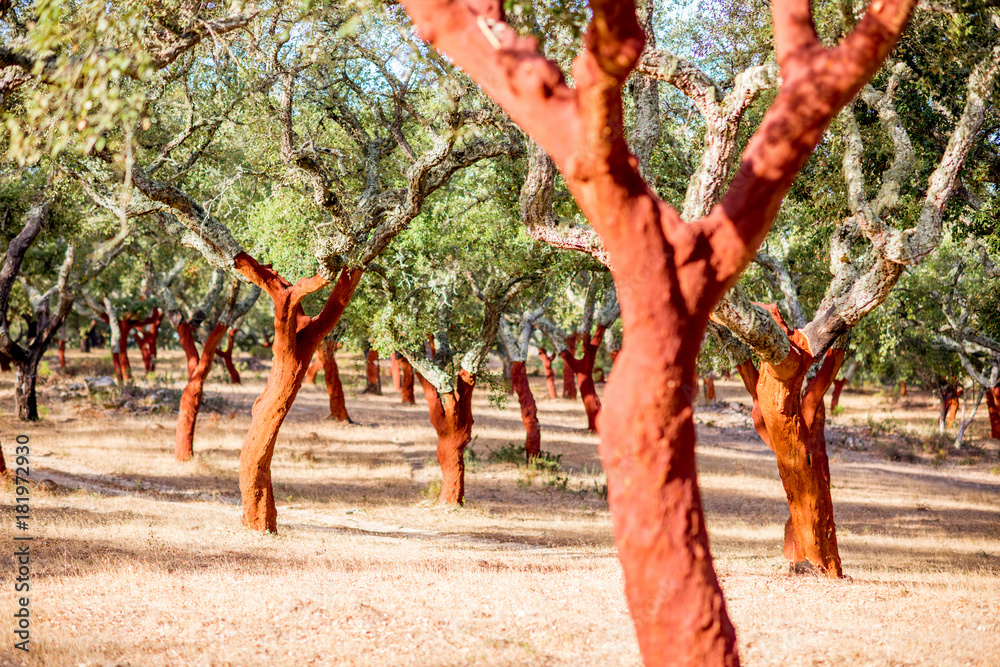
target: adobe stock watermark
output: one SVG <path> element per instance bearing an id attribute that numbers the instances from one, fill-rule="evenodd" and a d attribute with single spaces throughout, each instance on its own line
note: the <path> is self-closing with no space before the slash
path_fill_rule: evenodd
<path id="1" fill-rule="evenodd" d="M 25 435 L 17 435 L 14 460 L 15 504 L 15 528 L 13 540 L 13 554 L 15 609 L 13 616 L 13 642 L 14 648 L 25 652 L 29 651 L 31 621 L 30 616 L 30 543 L 33 538 L 29 533 L 30 521 L 30 456 L 29 437 Z"/>

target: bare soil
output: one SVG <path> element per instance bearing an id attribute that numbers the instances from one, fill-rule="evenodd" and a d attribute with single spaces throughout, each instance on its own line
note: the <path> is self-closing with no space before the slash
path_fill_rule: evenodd
<path id="1" fill-rule="evenodd" d="M 34 425 L 13 420 L 12 374 L 0 374 L 0 435 L 9 463 L 18 433 L 31 438 L 31 653 L 16 652 L 9 628 L 17 602 L 13 584 L 14 486 L 5 484 L 0 511 L 1 665 L 640 665 L 640 660 L 622 589 L 594 436 L 588 432 L 581 402 L 545 399 L 543 378 L 532 376 L 545 450 L 558 458 L 558 470 L 496 462 L 497 455 L 525 436 L 514 396 L 501 411 L 478 391 L 466 506 L 458 510 L 433 504 L 436 439 L 420 396 L 416 406 L 402 406 L 385 370 L 382 397 L 364 396 L 361 358 L 339 354 L 353 427 L 324 420 L 328 407 L 323 385 L 304 387 L 279 437 L 273 464 L 280 533 L 263 536 L 241 528 L 237 479 L 239 451 L 253 400 L 262 388 L 267 369 L 244 371 L 244 386 L 225 385 L 221 365 L 213 374 L 195 439 L 195 460 L 180 465 L 173 460 L 173 430 L 183 368 L 180 352 L 163 351 L 158 374 L 122 395 L 92 395 L 68 388 L 84 376 L 111 371 L 103 353 L 68 353 L 70 377 L 53 372 L 41 389 L 44 420 Z M 936 435 L 937 400 L 918 391 L 903 399 L 881 390 L 845 390 L 842 412 L 829 420 L 833 492 L 845 581 L 789 575 L 780 553 L 787 507 L 772 455 L 751 430 L 747 395 L 736 381 L 717 381 L 718 403 L 698 406 L 700 479 L 715 559 L 746 665 L 1000 665 L 1000 468 L 996 442 L 985 440 L 986 414 L 981 411 L 972 430 L 972 446 L 951 452 Z"/>

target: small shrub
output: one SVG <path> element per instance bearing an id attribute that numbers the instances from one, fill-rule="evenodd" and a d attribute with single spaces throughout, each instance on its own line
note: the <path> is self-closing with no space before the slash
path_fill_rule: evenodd
<path id="1" fill-rule="evenodd" d="M 838 416 L 842 414 L 845 410 L 844 406 L 840 405 L 837 405 L 832 411 L 832 415 L 834 416 Z"/>
<path id="2" fill-rule="evenodd" d="M 524 445 L 512 442 L 508 442 L 507 444 L 494 450 L 488 448 L 490 452 L 488 458 L 488 463 L 505 463 L 517 465 L 523 464 L 526 458 L 526 453 Z"/>
<path id="3" fill-rule="evenodd" d="M 52 372 L 47 361 L 42 361 L 39 365 L 37 372 L 38 377 L 43 378 L 47 378 L 51 376 Z"/>
<path id="4" fill-rule="evenodd" d="M 437 500 L 441 492 L 442 485 L 440 480 L 434 480 L 422 489 L 421 494 L 426 498 L 432 500 Z"/>
<path id="5" fill-rule="evenodd" d="M 876 437 L 884 435 L 894 435 L 898 430 L 900 425 L 898 420 L 892 417 L 882 420 L 876 420 L 870 414 L 867 419 L 867 426 L 871 436 Z"/>

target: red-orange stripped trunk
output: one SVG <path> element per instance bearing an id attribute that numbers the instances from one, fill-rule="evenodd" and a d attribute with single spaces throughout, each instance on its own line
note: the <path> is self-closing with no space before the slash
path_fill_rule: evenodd
<path id="1" fill-rule="evenodd" d="M 240 484 L 243 506 L 243 524 L 252 529 L 267 532 L 277 532 L 276 513 L 270 467 L 278 432 L 302 384 L 307 367 L 319 343 L 336 325 L 363 274 L 359 269 L 344 269 L 320 313 L 313 317 L 306 315 L 301 305 L 303 298 L 330 283 L 319 276 L 304 278 L 292 285 L 269 267 L 261 265 L 246 253 L 239 253 L 235 259 L 234 267 L 268 294 L 274 304 L 274 322 L 275 332 L 271 347 L 274 357 L 266 387 L 254 404 L 249 428 L 241 449 L 240 464 Z"/>
<path id="2" fill-rule="evenodd" d="M 378 352 L 371 348 L 366 355 L 366 387 L 363 393 L 382 396 Z"/>
<path id="3" fill-rule="evenodd" d="M 163 313 L 157 308 L 153 308 L 151 315 L 147 319 L 137 323 L 135 331 L 136 340 L 144 364 L 144 368 L 147 373 L 154 372 L 157 353 L 157 340 L 161 323 L 163 319 Z M 148 331 L 144 328 L 147 326 L 151 327 Z"/>
<path id="4" fill-rule="evenodd" d="M 578 337 L 575 333 L 565 338 L 566 347 L 566 351 L 561 354 L 564 361 L 563 372 L 563 388 L 562 397 L 568 399 L 576 399 L 577 395 L 577 390 L 575 374 L 572 364 L 566 363 L 566 353 L 571 358 L 575 357 Z"/>
<path id="5" fill-rule="evenodd" d="M 518 397 L 522 419 L 526 431 L 525 444 L 526 457 L 528 461 L 540 455 L 541 451 L 540 444 L 541 438 L 536 405 L 530 386 L 524 362 L 516 361 L 512 363 L 511 376 L 512 386 Z"/>
<path id="6" fill-rule="evenodd" d="M 993 439 L 1000 439 L 1000 386 L 996 386 L 986 390 L 986 397 L 991 433 L 990 437 Z"/>
<path id="7" fill-rule="evenodd" d="M 65 340 L 59 340 L 58 345 L 58 353 L 59 363 L 60 369 L 64 369 L 66 364 L 65 359 Z"/>
<path id="8" fill-rule="evenodd" d="M 791 352 L 779 365 L 762 364 L 759 374 L 749 360 L 737 368 L 753 401 L 752 417 L 758 434 L 775 455 L 789 505 L 790 517 L 786 524 L 784 553 L 798 571 L 818 571 L 835 579 L 843 575 L 837 542 L 830 488 L 829 462 L 826 449 L 824 396 L 844 361 L 844 349 L 832 348 L 826 355 L 818 373 L 802 390 L 806 374 L 815 360 L 809 352 L 803 336 L 797 332 L 790 332 Z M 773 317 L 784 327 L 776 308 L 769 306 Z"/>
<path id="9" fill-rule="evenodd" d="M 716 395 L 714 379 L 713 375 L 710 373 L 704 377 L 704 396 L 707 401 L 716 401 Z"/>
<path id="10" fill-rule="evenodd" d="M 833 389 L 831 397 L 831 407 L 830 405 L 831 412 L 835 411 L 839 405 L 839 402 L 842 392 L 849 380 L 845 378 L 833 381 Z"/>
<path id="11" fill-rule="evenodd" d="M 211 369 L 217 347 L 226 333 L 226 326 L 219 322 L 209 334 L 199 355 L 191 325 L 186 321 L 180 323 L 177 327 L 181 345 L 184 350 L 187 360 L 188 380 L 181 398 L 175 436 L 175 458 L 179 461 L 188 461 L 193 457 L 194 449 L 193 442 L 197 418 L 203 401 L 204 384 Z"/>
<path id="12" fill-rule="evenodd" d="M 341 422 L 352 423 L 347 411 L 345 395 L 339 374 L 339 369 L 336 361 L 335 354 L 338 345 L 336 341 L 325 339 L 317 346 L 317 357 L 321 364 L 324 372 L 324 382 L 328 392 L 330 413 L 330 419 Z"/>
<path id="13" fill-rule="evenodd" d="M 241 384 L 241 378 L 233 360 L 234 346 L 234 339 L 238 328 L 234 328 L 229 331 L 227 347 L 224 349 L 218 349 L 217 354 L 221 359 L 226 370 L 228 372 L 231 384 Z"/>
<path id="14" fill-rule="evenodd" d="M 635 3 L 627 0 L 590 0 L 592 19 L 573 67 L 574 89 L 569 86 L 557 64 L 543 58 L 533 37 L 523 36 L 503 22 L 503 4 L 494 0 L 401 0 L 422 36 L 453 60 L 551 156 L 582 211 L 603 240 L 620 299 L 624 343 L 605 391 L 606 404 L 599 417 L 600 456 L 608 478 L 608 501 L 630 609 L 646 665 L 738 665 L 736 638 L 712 564 L 697 482 L 692 398 L 697 392 L 695 364 L 711 311 L 756 254 L 793 180 L 831 121 L 870 79 L 897 40 L 916 0 L 878 0 L 834 49 L 823 48 L 814 30 L 809 0 L 771 0 L 781 88 L 744 153 L 724 200 L 701 220 L 687 222 L 647 186 L 626 143 L 621 90 L 643 50 L 646 41 L 635 15 Z"/>
<path id="15" fill-rule="evenodd" d="M 588 422 L 588 429 L 592 432 L 597 432 L 597 418 L 601 408 L 601 402 L 597 394 L 593 374 L 594 366 L 604 331 L 603 327 L 598 326 L 596 333 L 592 336 L 587 332 L 575 334 L 566 340 L 573 339 L 573 348 L 568 347 L 560 353 L 566 367 L 572 370 L 580 389 L 580 394 L 583 401 Z M 578 359 L 574 357 L 572 351 L 576 346 L 577 340 L 582 343 L 582 356 Z"/>
<path id="16" fill-rule="evenodd" d="M 556 399 L 557 395 L 554 372 L 552 366 L 552 361 L 556 358 L 553 356 L 549 356 L 545 349 L 539 348 L 539 355 L 542 361 L 549 398 Z"/>
<path id="17" fill-rule="evenodd" d="M 900 396 L 902 397 L 906 397 L 907 395 L 907 386 L 905 381 L 900 381 Z"/>
<path id="18" fill-rule="evenodd" d="M 394 389 L 397 391 L 401 391 L 401 371 L 400 366 L 401 355 L 396 352 L 392 352 L 390 356 L 390 371 L 393 382 Z"/>
<path id="19" fill-rule="evenodd" d="M 406 357 L 402 355 L 397 355 L 400 377 L 400 385 L 401 403 L 406 404 L 415 404 L 414 381 L 414 374 L 412 366 Z"/>
<path id="20" fill-rule="evenodd" d="M 312 361 L 308 367 L 304 379 L 304 384 L 315 384 L 319 370 L 323 369 L 323 361 L 317 356 Z"/>
<path id="21" fill-rule="evenodd" d="M 463 369 L 459 373 L 454 391 L 442 394 L 426 379 L 418 375 L 428 405 L 430 420 L 438 436 L 437 456 L 442 476 L 439 502 L 460 505 L 464 503 L 465 481 L 464 477 L 465 469 L 464 452 L 471 439 L 473 420 L 471 408 L 472 404 L 472 396 L 476 378 Z"/>

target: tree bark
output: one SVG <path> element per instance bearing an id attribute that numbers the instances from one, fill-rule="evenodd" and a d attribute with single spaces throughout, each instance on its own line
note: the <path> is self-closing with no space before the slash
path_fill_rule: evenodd
<path id="1" fill-rule="evenodd" d="M 522 419 L 526 432 L 525 447 L 526 457 L 528 461 L 540 455 L 541 451 L 540 444 L 541 438 L 536 405 L 528 379 L 524 362 L 517 361 L 512 363 L 512 385 L 518 397 Z"/>
<path id="2" fill-rule="evenodd" d="M 1000 439 L 1000 386 L 996 386 L 987 390 L 986 395 L 987 404 L 991 433 L 990 437 L 993 439 Z"/>
<path id="3" fill-rule="evenodd" d="M 39 421 L 37 402 L 36 386 L 38 368 L 47 346 L 38 347 L 34 346 L 27 349 L 24 360 L 14 359 L 15 375 L 15 400 L 19 421 Z"/>
<path id="4" fill-rule="evenodd" d="M 347 411 L 345 395 L 339 374 L 339 369 L 334 355 L 339 344 L 334 340 L 324 339 L 317 348 L 317 357 L 322 365 L 324 372 L 324 382 L 329 396 L 330 419 L 341 422 L 353 423 Z"/>
<path id="5" fill-rule="evenodd" d="M 414 383 L 414 372 L 409 360 L 402 355 L 397 355 L 397 360 L 399 368 L 401 403 L 406 404 L 415 404 Z"/>
<path id="6" fill-rule="evenodd" d="M 588 429 L 592 432 L 597 432 L 597 418 L 601 408 L 601 402 L 598 396 L 593 376 L 593 371 L 596 358 L 603 336 L 603 327 L 598 326 L 596 333 L 592 336 L 587 332 L 583 332 L 578 335 L 574 333 L 573 348 L 568 348 L 560 353 L 566 368 L 571 369 L 579 386 L 588 421 Z M 583 353 L 580 359 L 575 358 L 570 350 L 575 349 L 577 340 L 582 343 Z"/>
<path id="7" fill-rule="evenodd" d="M 371 348 L 366 355 L 366 387 L 363 393 L 381 396 L 382 394 L 380 377 L 378 352 Z"/>
<path id="8" fill-rule="evenodd" d="M 199 356 L 194 340 L 190 324 L 185 321 L 178 326 L 178 331 L 187 358 L 188 380 L 181 398 L 175 436 L 175 459 L 182 462 L 192 460 L 194 451 L 193 444 L 197 418 L 203 401 L 204 385 L 212 366 L 217 347 L 226 333 L 226 326 L 219 322 L 209 334 Z"/>
<path id="9" fill-rule="evenodd" d="M 900 383 L 900 396 L 902 397 L 906 397 L 907 395 L 907 387 L 906 382 L 901 380 Z"/>
<path id="10" fill-rule="evenodd" d="M 58 350 L 59 366 L 61 370 L 66 368 L 65 351 L 66 341 L 61 338 L 58 342 Z"/>
<path id="11" fill-rule="evenodd" d="M 428 381 L 422 375 L 418 375 L 427 401 L 431 422 L 438 436 L 437 459 L 440 465 L 442 477 L 439 503 L 464 505 L 465 482 L 464 477 L 465 468 L 464 452 L 471 439 L 472 426 L 474 422 L 471 409 L 472 403 L 472 396 L 476 378 L 463 369 L 459 373 L 455 390 L 442 394 Z"/>
<path id="12" fill-rule="evenodd" d="M 249 428 L 242 445 L 240 459 L 240 486 L 243 508 L 243 524 L 252 529 L 264 532 L 277 532 L 275 507 L 270 465 L 279 430 L 302 384 L 308 364 L 321 340 L 327 336 L 337 324 L 363 274 L 359 269 L 344 269 L 321 312 L 313 317 L 307 316 L 301 306 L 301 299 L 329 283 L 320 277 L 304 278 L 293 286 L 269 268 L 262 265 L 242 251 L 235 257 L 235 268 L 267 293 L 274 304 L 274 320 L 275 332 L 271 347 L 274 357 L 266 387 L 254 404 Z"/>
<path id="13" fill-rule="evenodd" d="M 565 363 L 567 353 L 571 359 L 575 357 L 578 337 L 577 334 L 573 334 L 566 338 L 566 344 L 567 348 L 566 353 L 561 355 L 564 359 L 563 374 L 563 386 L 562 397 L 566 399 L 577 399 L 577 390 L 574 370 L 571 364 Z"/>
<path id="14" fill-rule="evenodd" d="M 549 355 L 543 348 L 539 348 L 539 355 L 542 361 L 549 398 L 554 399 L 558 397 L 556 389 L 555 378 L 554 372 L 552 366 L 552 362 L 555 357 Z"/>
<path id="15" fill-rule="evenodd" d="M 714 402 L 716 399 L 716 395 L 714 379 L 714 375 L 710 373 L 704 376 L 704 396 L 707 401 Z"/>

